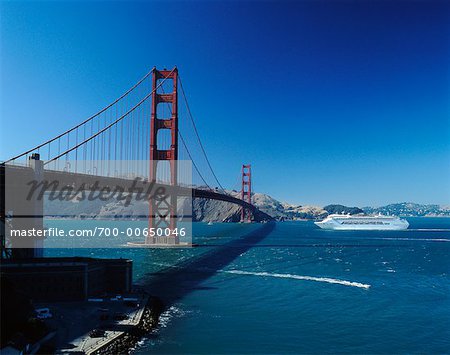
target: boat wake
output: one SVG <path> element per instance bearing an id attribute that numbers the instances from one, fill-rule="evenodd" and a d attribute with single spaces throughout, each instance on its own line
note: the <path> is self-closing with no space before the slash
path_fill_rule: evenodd
<path id="1" fill-rule="evenodd" d="M 442 238 L 414 238 L 396 237 L 388 238 L 390 237 L 384 238 L 380 238 L 382 237 L 378 238 L 367 238 L 365 239 L 380 240 L 386 240 L 405 241 L 416 241 L 435 242 L 450 242 L 450 239 Z"/>
<path id="2" fill-rule="evenodd" d="M 222 273 L 242 275 L 260 276 L 265 277 L 283 278 L 299 280 L 303 280 L 319 282 L 323 282 L 333 284 L 337 284 L 346 286 L 355 287 L 366 289 L 370 289 L 371 285 L 362 283 L 345 280 L 331 278 L 325 277 L 317 277 L 300 275 L 290 274 L 271 273 L 265 272 L 253 272 L 238 270 L 218 270 L 218 272 Z M 154 265 L 162 266 L 172 268 L 178 268 L 178 266 L 165 263 L 151 263 Z M 204 271 L 209 268 L 197 268 L 197 271 Z"/>
<path id="3" fill-rule="evenodd" d="M 436 228 L 420 228 L 418 229 L 407 229 L 406 231 L 410 232 L 411 231 L 429 232 L 450 232 L 450 229 Z"/>
<path id="4" fill-rule="evenodd" d="M 307 276 L 291 274 L 285 274 L 262 272 L 252 272 L 237 270 L 220 270 L 220 272 L 232 274 L 257 276 L 266 277 L 283 278 L 299 280 L 303 280 L 319 282 L 323 282 L 333 284 L 337 284 L 345 286 L 358 287 L 358 288 L 369 289 L 372 285 L 356 282 L 350 281 L 331 278 L 323 277 L 319 277 Z"/>

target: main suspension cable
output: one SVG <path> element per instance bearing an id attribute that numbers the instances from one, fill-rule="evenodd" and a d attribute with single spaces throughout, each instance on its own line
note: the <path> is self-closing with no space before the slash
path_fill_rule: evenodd
<path id="1" fill-rule="evenodd" d="M 224 193 L 227 194 L 225 190 L 219 181 L 212 167 L 207 155 L 204 147 L 200 138 L 194 119 L 190 109 L 184 89 L 182 83 L 180 75 L 179 77 L 178 76 L 181 90 L 184 100 L 188 113 L 189 116 L 194 128 L 199 144 L 204 155 L 207 163 L 216 181 Z"/>
<path id="2" fill-rule="evenodd" d="M 156 87 L 139 102 L 133 107 L 120 117 L 110 124 L 90 137 L 86 139 L 80 143 L 69 149 L 63 152 L 57 156 L 48 161 L 43 164 L 46 165 L 51 162 L 58 159 L 66 154 L 67 154 L 93 139 L 119 122 L 143 103 L 160 87 L 161 87 L 168 77 L 165 77 Z M 175 69 L 173 69 L 168 76 L 172 74 Z"/>
<path id="3" fill-rule="evenodd" d="M 132 87 L 122 95 L 114 101 L 98 112 L 77 125 L 57 136 L 31 149 L 4 162 L 4 163 L 8 163 L 15 160 L 36 150 L 54 141 L 75 130 L 81 126 L 89 122 L 117 103 L 130 93 L 146 79 L 154 70 L 154 67 L 141 79 Z"/>

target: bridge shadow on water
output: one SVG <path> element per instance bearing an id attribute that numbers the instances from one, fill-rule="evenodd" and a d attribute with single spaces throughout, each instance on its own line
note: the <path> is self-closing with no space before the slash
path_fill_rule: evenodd
<path id="1" fill-rule="evenodd" d="M 209 278 L 225 267 L 240 255 L 250 249 L 272 232 L 275 227 L 275 222 L 269 222 L 256 230 L 229 242 L 221 245 L 214 246 L 212 250 L 190 259 L 168 267 L 156 273 L 149 275 L 147 279 L 143 281 L 141 285 L 151 294 L 161 299 L 166 306 L 168 307 L 194 290 L 208 290 L 214 288 L 201 286 L 201 283 Z"/>

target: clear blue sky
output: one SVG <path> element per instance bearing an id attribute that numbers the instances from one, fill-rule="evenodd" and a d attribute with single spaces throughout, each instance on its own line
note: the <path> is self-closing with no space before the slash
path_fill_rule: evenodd
<path id="1" fill-rule="evenodd" d="M 154 66 L 167 67 L 178 66 L 205 146 L 223 185 L 234 188 L 243 162 L 253 164 L 255 189 L 291 203 L 320 205 L 338 203 L 362 206 L 404 201 L 450 204 L 450 3 L 446 1 L 371 1 L 349 2 L 329 1 L 225 3 L 215 2 L 15 2 L 1 2 L 1 134 L 0 159 L 4 160 L 71 127 L 117 97 Z"/>

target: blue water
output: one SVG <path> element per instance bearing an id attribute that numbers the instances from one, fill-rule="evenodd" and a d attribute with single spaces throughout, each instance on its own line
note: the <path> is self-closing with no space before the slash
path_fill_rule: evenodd
<path id="1" fill-rule="evenodd" d="M 201 247 L 186 249 L 87 249 L 69 250 L 47 249 L 45 255 L 85 255 L 105 257 L 125 257 L 134 259 L 134 280 L 163 299 L 168 307 L 161 319 L 161 326 L 135 349 L 137 354 L 158 353 L 436 353 L 450 353 L 450 218 L 411 218 L 409 231 L 370 232 L 364 231 L 326 231 L 318 229 L 312 222 L 288 222 L 262 225 L 222 224 L 207 225 L 200 223 L 194 224 L 194 239 Z M 68 222 L 48 221 L 49 227 Z"/>

